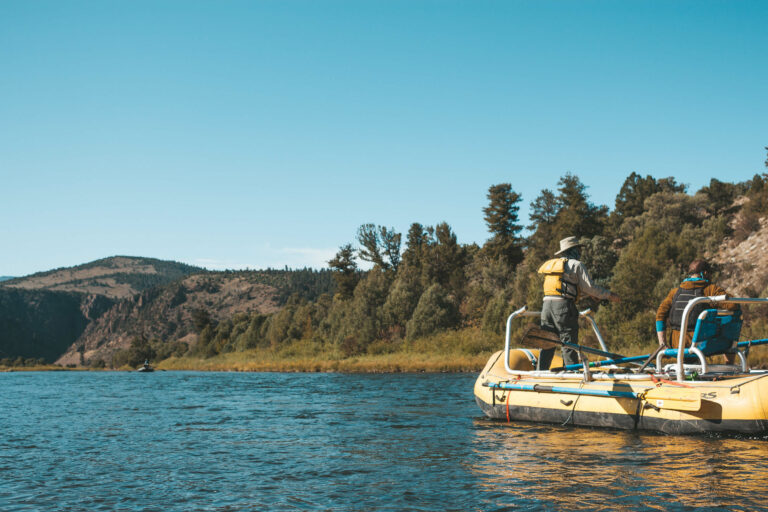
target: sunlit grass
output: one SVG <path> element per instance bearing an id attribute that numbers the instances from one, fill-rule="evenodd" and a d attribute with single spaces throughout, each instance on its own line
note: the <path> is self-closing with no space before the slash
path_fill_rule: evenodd
<path id="1" fill-rule="evenodd" d="M 374 344 L 376 353 L 357 354 L 346 357 L 336 349 L 306 341 L 297 341 L 275 349 L 257 349 L 220 354 L 211 358 L 185 357 L 173 357 L 160 362 L 155 366 L 159 369 L 172 370 L 243 371 L 310 372 L 475 372 L 481 370 L 493 352 L 502 341 L 487 342 L 482 332 L 476 329 L 452 330 L 417 340 L 392 343 L 387 351 L 383 350 L 381 344 Z"/>
<path id="2" fill-rule="evenodd" d="M 57 365 L 45 365 L 23 366 L 4 366 L 0 365 L 0 372 L 20 372 L 43 371 L 57 371 L 80 370 L 78 371 L 90 370 L 90 368 L 84 367 L 65 367 Z"/>
<path id="3" fill-rule="evenodd" d="M 369 348 L 369 352 L 345 357 L 337 348 L 306 340 L 301 340 L 283 345 L 276 349 L 267 348 L 225 353 L 208 358 L 190 356 L 174 357 L 152 364 L 157 370 L 301 372 L 338 372 L 359 373 L 396 372 L 479 372 L 493 352 L 504 348 L 504 335 L 486 333 L 477 327 L 446 331 L 415 340 L 401 340 L 394 342 L 374 342 Z M 629 356 L 647 354 L 655 350 L 656 345 L 652 340 L 644 344 L 629 343 L 621 344 L 608 340 L 609 351 Z M 91 370 L 83 367 L 69 368 L 54 365 L 0 367 L 0 371 L 40 371 Z M 768 347 L 754 347 L 749 355 L 752 368 L 768 368 Z M 126 366 L 118 369 L 124 371 L 137 370 Z"/>

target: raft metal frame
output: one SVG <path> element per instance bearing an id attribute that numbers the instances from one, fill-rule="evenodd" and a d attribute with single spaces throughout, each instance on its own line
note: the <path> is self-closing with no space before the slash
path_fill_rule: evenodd
<path id="1" fill-rule="evenodd" d="M 528 311 L 527 306 L 524 306 L 509 315 L 506 324 L 504 359 L 504 366 L 507 373 L 515 375 L 527 375 L 537 377 L 543 377 L 563 379 L 584 378 L 578 373 L 565 374 L 564 372 L 556 373 L 548 371 L 538 371 L 512 370 L 509 366 L 509 356 L 512 326 L 512 321 L 518 317 L 540 317 L 542 311 Z M 639 375 L 633 373 L 623 374 L 616 374 L 607 372 L 597 373 L 593 373 L 589 372 L 584 374 L 587 379 L 604 380 L 648 380 L 650 377 L 646 374 Z M 579 316 L 587 319 L 590 323 L 603 351 L 608 352 L 606 343 L 594 319 L 594 313 L 591 309 L 587 309 L 579 312 Z"/>
<path id="2" fill-rule="evenodd" d="M 692 345 L 689 349 L 685 349 L 686 331 L 682 326 L 687 326 L 687 321 L 691 311 L 696 305 L 705 302 L 720 304 L 741 304 L 768 303 L 768 298 L 728 298 L 726 294 L 716 296 L 708 296 L 696 298 L 688 302 L 683 312 L 681 320 L 681 333 L 677 350 L 676 375 L 677 381 L 682 382 L 685 376 L 684 369 L 684 359 L 686 355 L 692 354 L 697 356 L 701 364 L 702 374 L 706 373 L 706 364 L 705 355 L 696 347 Z M 734 349 L 740 360 L 743 373 L 749 373 L 749 368 L 746 356 L 739 348 L 739 342 Z M 657 357 L 657 369 L 660 368 L 662 358 L 670 350 L 674 352 L 674 348 L 659 353 Z"/>
<path id="3" fill-rule="evenodd" d="M 509 314 L 506 324 L 504 359 L 504 367 L 508 374 L 563 379 L 581 378 L 579 373 L 573 373 L 567 374 L 563 372 L 514 370 L 509 367 L 509 360 L 512 326 L 512 321 L 518 317 L 540 317 L 541 311 L 528 311 L 527 305 Z M 685 335 L 681 334 L 678 349 L 672 348 L 661 351 L 656 358 L 656 372 L 660 371 L 663 357 L 676 357 L 675 370 L 677 381 L 682 382 L 685 378 L 685 368 L 684 361 L 685 357 L 694 355 L 699 359 L 702 375 L 707 373 L 706 355 L 697 347 L 685 348 Z M 705 302 L 720 304 L 768 304 L 768 298 L 729 298 L 725 295 L 697 297 L 688 303 L 682 314 L 681 325 L 687 325 L 687 320 L 692 309 L 698 304 Z M 587 368 L 584 375 L 587 380 L 650 380 L 650 374 L 620 373 L 591 373 Z M 748 348 L 752 345 L 768 343 L 768 339 L 739 342 L 734 345 L 733 351 L 739 358 L 742 372 L 751 373 L 747 360 Z M 594 312 L 590 309 L 579 312 L 579 317 L 587 319 L 590 323 L 603 351 L 609 352 L 606 343 L 594 319 Z M 700 316 L 705 316 L 705 311 Z"/>

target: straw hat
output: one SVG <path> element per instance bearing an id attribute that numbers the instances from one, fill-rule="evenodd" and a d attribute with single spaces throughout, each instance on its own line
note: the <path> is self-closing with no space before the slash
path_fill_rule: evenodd
<path id="1" fill-rule="evenodd" d="M 554 254 L 559 255 L 569 250 L 576 247 L 581 247 L 584 245 L 579 242 L 578 237 L 572 236 L 561 240 L 560 243 L 560 250 Z"/>

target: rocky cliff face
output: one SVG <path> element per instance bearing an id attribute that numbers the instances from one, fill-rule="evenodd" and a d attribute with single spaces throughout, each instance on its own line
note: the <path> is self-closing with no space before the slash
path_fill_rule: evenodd
<path id="1" fill-rule="evenodd" d="M 102 296 L 60 292 L 0 288 L 0 358 L 41 358 L 50 362 L 55 360 L 82 335 L 90 321 L 97 318 L 114 305 L 114 301 Z"/>
<path id="2" fill-rule="evenodd" d="M 721 277 L 718 282 L 730 295 L 741 297 L 768 297 L 768 217 L 764 217 L 759 220 L 759 228 L 750 234 L 747 238 L 742 240 L 732 239 L 726 239 L 712 259 L 721 267 Z"/>
<path id="3" fill-rule="evenodd" d="M 228 318 L 237 313 L 256 312 L 267 314 L 277 311 L 279 307 L 276 300 L 277 288 L 256 282 L 245 275 L 221 273 L 194 275 L 162 288 L 153 289 L 116 303 L 109 310 L 87 326 L 77 340 L 56 362 L 63 365 L 80 363 L 82 353 L 84 362 L 101 359 L 108 363 L 116 350 L 129 346 L 132 337 L 143 336 L 149 339 L 157 338 L 169 343 L 180 340 L 192 344 L 196 338 L 194 333 L 192 315 L 195 310 L 204 310 L 217 320 Z"/>

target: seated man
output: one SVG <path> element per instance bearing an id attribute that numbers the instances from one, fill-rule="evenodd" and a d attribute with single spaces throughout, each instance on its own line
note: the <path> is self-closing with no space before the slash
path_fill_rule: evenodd
<path id="1" fill-rule="evenodd" d="M 708 280 L 710 267 L 706 261 L 698 259 L 690 263 L 688 270 L 688 276 L 679 286 L 671 290 L 658 308 L 656 316 L 656 328 L 659 345 L 666 346 L 666 328 L 671 327 L 671 348 L 677 348 L 679 343 L 683 311 L 689 302 L 695 298 L 705 296 L 714 296 L 727 294 L 724 289 Z M 738 309 L 738 304 L 723 304 L 719 305 L 704 302 L 699 304 L 692 309 L 687 319 L 687 324 L 685 332 L 685 346 L 690 347 L 696 322 L 700 313 L 706 309 L 715 308 L 734 310 Z M 725 354 L 727 364 L 734 364 L 734 354 Z"/>

